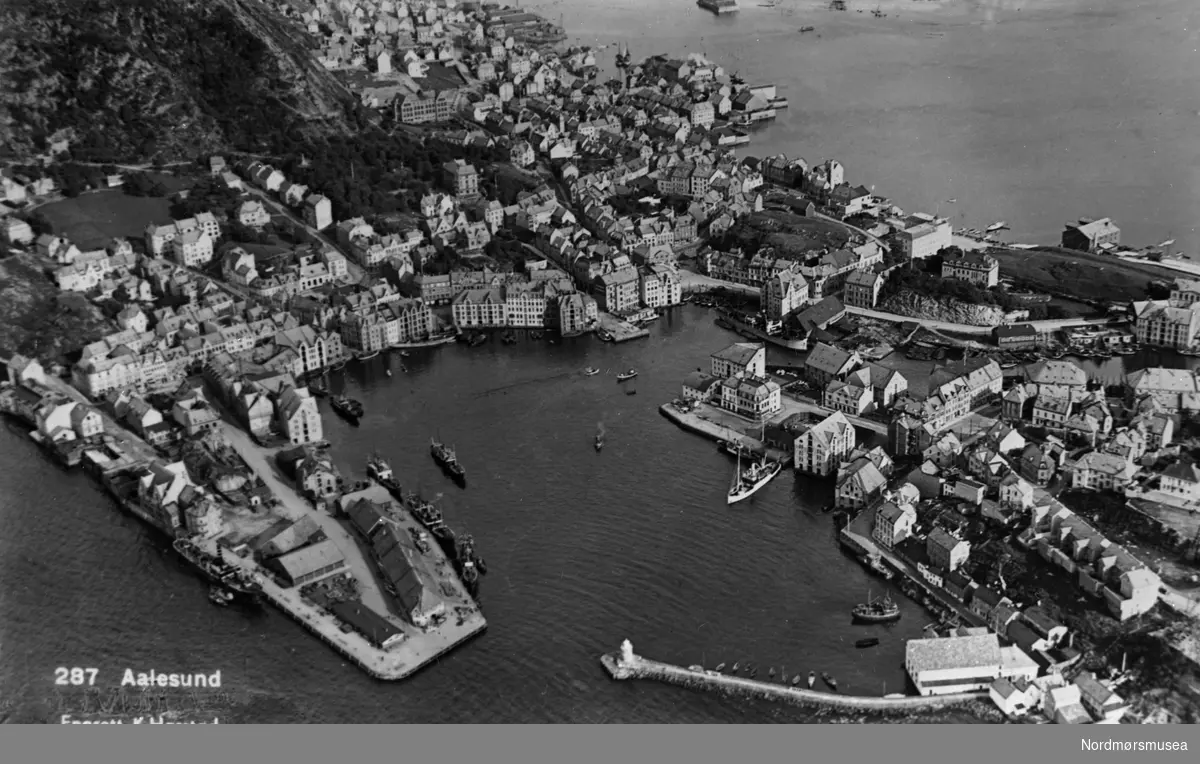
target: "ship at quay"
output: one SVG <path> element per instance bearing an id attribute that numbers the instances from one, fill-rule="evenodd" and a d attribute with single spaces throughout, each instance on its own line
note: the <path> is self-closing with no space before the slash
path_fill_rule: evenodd
<path id="1" fill-rule="evenodd" d="M 697 5 L 702 8 L 718 15 L 730 14 L 737 12 L 740 8 L 738 0 L 697 0 Z"/>

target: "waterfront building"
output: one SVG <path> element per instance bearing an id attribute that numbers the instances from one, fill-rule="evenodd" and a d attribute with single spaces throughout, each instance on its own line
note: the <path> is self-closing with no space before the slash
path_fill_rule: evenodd
<path id="1" fill-rule="evenodd" d="M 781 389 L 777 383 L 764 377 L 732 376 L 721 382 L 720 403 L 723 408 L 760 424 L 782 410 Z"/>
<path id="2" fill-rule="evenodd" d="M 267 561 L 265 565 L 282 577 L 286 585 L 291 588 L 300 587 L 347 571 L 349 567 L 344 557 L 332 539 L 325 540 L 297 549 Z"/>
<path id="3" fill-rule="evenodd" d="M 306 388 L 286 387 L 280 395 L 276 403 L 280 428 L 292 445 L 302 445 L 319 441 L 323 439 L 322 421 L 316 400 Z"/>
<path id="4" fill-rule="evenodd" d="M 997 326 L 993 331 L 998 347 L 1003 350 L 1028 349 L 1036 347 L 1040 338 L 1036 329 L 1031 324 L 1020 324 L 1016 325 Z"/>
<path id="5" fill-rule="evenodd" d="M 593 283 L 600 309 L 608 313 L 617 314 L 637 308 L 639 303 L 639 276 L 637 270 L 632 267 L 626 267 L 596 277 Z"/>
<path id="6" fill-rule="evenodd" d="M 958 257 L 948 258 L 943 261 L 941 272 L 942 278 L 953 278 L 963 280 L 984 288 L 990 288 L 998 285 L 999 273 L 999 263 L 995 258 L 985 255 L 967 253 Z"/>
<path id="7" fill-rule="evenodd" d="M 742 342 L 733 344 L 711 355 L 710 359 L 712 376 L 721 379 L 736 377 L 765 378 L 766 374 L 766 345 L 762 343 L 748 343 Z"/>
<path id="8" fill-rule="evenodd" d="M 507 315 L 507 308 L 501 288 L 486 288 L 484 289 L 471 289 L 458 294 L 452 301 L 452 314 L 455 325 L 463 328 L 484 327 L 500 327 L 506 325 Z"/>
<path id="9" fill-rule="evenodd" d="M 321 370 L 341 362 L 344 358 L 343 344 L 339 335 L 331 332 L 322 332 L 308 326 L 304 326 L 279 332 L 275 337 L 275 341 L 280 347 L 292 349 L 299 356 L 301 373 L 307 373 Z"/>
<path id="10" fill-rule="evenodd" d="M 872 505 L 881 495 L 887 484 L 887 478 L 874 461 L 864 456 L 840 466 L 835 493 L 835 504 L 838 508 L 857 509 Z"/>
<path id="11" fill-rule="evenodd" d="M 1187 349 L 1195 343 L 1197 333 L 1200 328 L 1200 302 L 1185 304 L 1162 300 L 1136 301 L 1132 305 L 1134 316 L 1134 334 L 1140 344 L 1179 349 Z"/>
<path id="12" fill-rule="evenodd" d="M 892 228 L 891 242 L 897 253 L 905 260 L 923 259 L 936 254 L 952 244 L 952 232 L 949 220 L 924 213 L 916 213 L 906 218 L 900 218 L 887 221 Z"/>
<path id="13" fill-rule="evenodd" d="M 694 371 L 685 376 L 682 385 L 682 398 L 687 401 L 709 401 L 715 392 L 720 390 L 719 383 L 723 380 L 701 371 Z"/>
<path id="14" fill-rule="evenodd" d="M 875 308 L 884 282 L 883 275 L 872 270 L 857 270 L 846 277 L 843 299 L 845 305 L 869 310 Z"/>
<path id="15" fill-rule="evenodd" d="M 446 603 L 438 593 L 437 577 L 426 556 L 417 549 L 409 533 L 385 517 L 380 516 L 377 509 L 370 508 L 365 514 L 369 519 L 373 515 L 374 521 L 360 519 L 354 523 L 367 539 L 385 591 L 393 598 L 409 621 L 420 628 L 428 626 L 433 619 L 446 614 Z"/>
<path id="16" fill-rule="evenodd" d="M 906 503 L 901 505 L 890 500 L 880 505 L 875 512 L 874 521 L 872 528 L 872 539 L 887 549 L 892 549 L 910 537 L 917 520 L 915 508 L 912 504 Z"/>
<path id="17" fill-rule="evenodd" d="M 1109 218 L 1105 217 L 1097 220 L 1081 219 L 1076 223 L 1070 223 L 1066 225 L 1062 234 L 1062 244 L 1064 248 L 1088 252 L 1097 252 L 1120 243 L 1120 230 Z"/>
<path id="18" fill-rule="evenodd" d="M 767 278 L 760 290 L 763 309 L 768 321 L 781 321 L 807 303 L 809 298 L 809 286 L 803 275 L 793 270 L 783 270 Z"/>
<path id="19" fill-rule="evenodd" d="M 598 319 L 598 306 L 596 302 L 591 296 L 575 292 L 560 295 L 557 299 L 558 321 L 559 332 L 564 336 L 572 336 L 590 330 L 595 324 Z"/>
<path id="20" fill-rule="evenodd" d="M 854 449 L 857 442 L 855 429 L 841 412 L 834 412 L 814 427 L 798 436 L 794 442 L 794 466 L 796 470 L 824 477 L 833 474 L 841 463 Z"/>
<path id="21" fill-rule="evenodd" d="M 923 696 L 959 693 L 986 689 L 1000 676 L 1002 659 L 998 637 L 995 633 L 983 635 L 909 640 L 906 645 L 905 667 L 919 694 Z"/>
<path id="22" fill-rule="evenodd" d="M 652 264 L 638 269 L 640 299 L 643 306 L 650 308 L 667 307 L 680 304 L 682 300 L 682 289 L 680 280 L 675 270 L 665 264 Z"/>

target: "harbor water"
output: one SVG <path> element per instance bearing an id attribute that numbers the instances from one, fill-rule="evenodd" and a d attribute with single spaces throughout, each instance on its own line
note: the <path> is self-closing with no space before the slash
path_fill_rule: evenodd
<path id="1" fill-rule="evenodd" d="M 45 721 L 55 716 L 53 679 L 56 666 L 98 667 L 103 682 L 116 683 L 124 669 L 221 672 L 235 703 L 224 721 L 301 722 L 730 722 L 803 720 L 808 712 L 745 701 L 726 701 L 667 687 L 615 683 L 604 676 L 596 657 L 629 637 L 650 655 L 685 665 L 743 662 L 787 672 L 830 671 L 846 693 L 903 692 L 903 640 L 918 636 L 929 618 L 897 592 L 905 617 L 893 627 L 852 627 L 849 610 L 886 586 L 838 549 L 831 517 L 819 511 L 831 498 L 831 485 L 784 474 L 746 502 L 728 508 L 723 499 L 735 464 L 711 442 L 679 430 L 659 414 L 658 405 L 679 395 L 681 378 L 736 336 L 714 325 L 710 311 L 685 306 L 653 324 L 651 337 L 616 346 L 585 337 L 558 345 L 528 340 L 507 347 L 496 340 L 474 349 L 458 345 L 353 364 L 330 385 L 363 401 L 367 412 L 359 427 L 350 426 L 322 405 L 326 430 L 341 469 L 358 477 L 373 450 L 390 460 L 402 482 L 440 498 L 451 526 L 474 535 L 490 569 L 481 591 L 489 632 L 401 684 L 377 683 L 275 610 L 216 609 L 207 601 L 207 586 L 180 562 L 164 538 L 118 509 L 86 475 L 61 469 L 13 425 L 0 428 L 0 512 L 6 532 L 0 538 L 0 681 L 12 720 Z M 429 438 L 436 435 L 455 446 L 469 476 L 465 491 L 446 480 L 429 455 Z M 853 642 L 869 633 L 881 637 L 880 646 L 860 652 Z M 633 367 L 641 372 L 633 382 L 617 383 L 615 373 Z M 603 452 L 592 447 L 598 424 L 607 432 Z M 586 366 L 600 367 L 600 375 L 583 376 Z"/>

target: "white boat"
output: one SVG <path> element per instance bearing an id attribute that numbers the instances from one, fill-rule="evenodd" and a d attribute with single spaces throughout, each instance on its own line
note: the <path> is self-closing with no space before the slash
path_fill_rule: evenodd
<path id="1" fill-rule="evenodd" d="M 946 200 L 947 203 L 952 203 L 950 204 L 957 203 L 957 199 L 955 198 L 950 199 Z"/>
<path id="2" fill-rule="evenodd" d="M 616 378 L 620 382 L 626 381 L 634 378 L 639 375 L 635 369 L 631 369 L 626 372 L 617 374 Z"/>
<path id="3" fill-rule="evenodd" d="M 768 461 L 765 454 L 760 461 L 753 463 L 743 471 L 741 467 L 741 456 L 739 451 L 737 471 L 733 482 L 727 495 L 727 504 L 733 504 L 748 498 L 763 487 L 781 471 L 782 463 Z"/>
<path id="4" fill-rule="evenodd" d="M 994 223 L 990 225 L 986 228 L 986 232 L 989 233 L 1009 228 L 1005 221 L 999 221 L 1001 222 Z"/>
<path id="5" fill-rule="evenodd" d="M 585 376 L 593 376 L 599 373 L 601 371 L 595 367 L 588 367 L 583 372 Z"/>

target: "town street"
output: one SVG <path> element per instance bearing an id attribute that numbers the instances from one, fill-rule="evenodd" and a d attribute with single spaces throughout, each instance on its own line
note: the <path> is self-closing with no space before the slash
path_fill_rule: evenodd
<path id="1" fill-rule="evenodd" d="M 990 335 L 995 327 L 991 326 L 978 326 L 916 318 L 887 312 L 847 306 L 846 311 L 852 314 L 898 323 L 905 322 L 915 323 L 927 328 L 964 334 Z M 1121 321 L 1112 317 L 1103 318 L 1076 318 L 1019 322 L 1019 324 L 1029 324 L 1040 332 L 1051 332 L 1069 328 L 1089 326 L 1104 326 Z"/>

